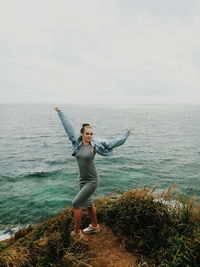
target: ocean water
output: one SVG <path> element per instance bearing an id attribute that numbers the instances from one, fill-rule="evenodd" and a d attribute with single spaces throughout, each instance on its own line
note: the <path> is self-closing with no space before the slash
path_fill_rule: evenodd
<path id="1" fill-rule="evenodd" d="M 103 105 L 33 104 L 0 104 L 0 240 L 6 238 L 19 228 L 25 225 L 38 223 L 56 214 L 67 206 L 71 207 L 71 202 L 79 190 L 78 181 L 79 174 L 76 159 L 71 156 L 71 144 L 64 130 L 57 113 L 53 108 L 57 105 L 68 115 L 74 126 L 77 135 L 83 122 L 88 122 L 92 124 L 94 131 L 94 137 L 110 140 L 123 132 L 126 128 L 134 128 L 134 132 L 129 137 L 125 144 L 115 149 L 115 155 L 111 157 L 106 157 L 96 154 L 95 161 L 100 178 L 100 184 L 93 197 L 94 199 L 114 192 L 121 193 L 132 188 L 141 187 L 147 184 L 154 184 L 158 191 L 165 189 L 169 186 L 176 184 L 178 191 L 187 195 L 195 195 L 200 202 L 200 105 Z"/>

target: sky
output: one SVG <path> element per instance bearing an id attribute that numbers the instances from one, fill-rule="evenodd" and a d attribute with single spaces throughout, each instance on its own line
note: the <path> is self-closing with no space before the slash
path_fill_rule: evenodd
<path id="1" fill-rule="evenodd" d="M 0 103 L 53 103 L 57 105 L 64 103 L 108 104 L 145 103 L 149 104 L 156 103 L 179 103 L 200 104 L 200 1 L 186 0 L 86 0 L 0 0 Z"/>

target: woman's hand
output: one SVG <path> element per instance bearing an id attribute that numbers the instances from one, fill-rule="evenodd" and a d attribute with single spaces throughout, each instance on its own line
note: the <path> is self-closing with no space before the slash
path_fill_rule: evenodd
<path id="1" fill-rule="evenodd" d="M 128 132 L 129 134 L 134 132 L 132 131 L 135 129 L 129 129 Z"/>
<path id="2" fill-rule="evenodd" d="M 55 107 L 54 110 L 58 111 L 61 110 L 59 107 Z"/>

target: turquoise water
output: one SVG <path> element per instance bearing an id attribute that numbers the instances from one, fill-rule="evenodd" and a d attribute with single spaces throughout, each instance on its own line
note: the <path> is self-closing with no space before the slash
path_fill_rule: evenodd
<path id="1" fill-rule="evenodd" d="M 95 156 L 96 165 L 100 178 L 100 184 L 94 195 L 95 198 L 115 192 L 119 193 L 146 184 L 154 184 L 159 191 L 173 184 L 177 184 L 177 190 L 188 195 L 195 194 L 199 202 L 200 198 L 200 105 L 128 105 L 124 106 L 92 105 L 83 106 L 63 104 L 59 106 L 67 113 L 74 125 L 77 135 L 83 122 L 92 123 L 95 136 L 110 140 L 128 128 L 136 129 L 123 146 L 116 148 L 115 155 L 111 157 Z M 9 231 L 15 226 L 38 223 L 47 218 L 56 214 L 66 206 L 71 206 L 71 201 L 78 191 L 78 168 L 75 158 L 71 156 L 71 146 L 57 114 L 53 109 L 57 104 L 0 104 L 0 186 L 1 190 L 0 201 L 0 234 L 6 234 L 5 230 Z"/>

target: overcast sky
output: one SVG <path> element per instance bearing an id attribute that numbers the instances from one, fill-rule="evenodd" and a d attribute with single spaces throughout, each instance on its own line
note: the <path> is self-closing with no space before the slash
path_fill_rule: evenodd
<path id="1" fill-rule="evenodd" d="M 184 0 L 89 0 L 0 0 L 0 102 L 33 102 L 37 103 L 44 102 L 57 104 L 62 103 L 153 103 L 200 103 L 200 1 Z"/>

